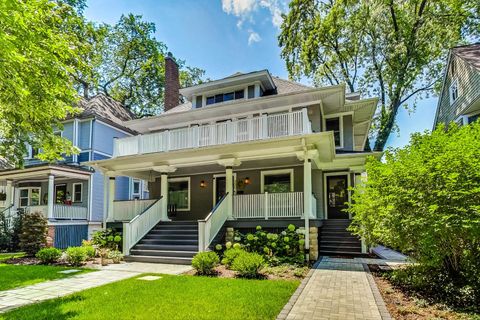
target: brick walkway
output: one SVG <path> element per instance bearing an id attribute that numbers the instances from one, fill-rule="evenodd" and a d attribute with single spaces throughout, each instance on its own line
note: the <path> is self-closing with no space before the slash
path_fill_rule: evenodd
<path id="1" fill-rule="evenodd" d="M 0 314 L 9 310 L 22 306 L 50 299 L 65 296 L 77 292 L 95 287 L 130 278 L 146 272 L 151 273 L 174 274 L 179 274 L 189 270 L 189 266 L 172 265 L 164 264 L 156 264 L 126 263 L 124 264 L 107 266 L 98 271 L 89 273 L 82 274 L 63 279 L 44 282 L 29 286 L 4 291 L 0 291 Z"/>
<path id="2" fill-rule="evenodd" d="M 340 259 L 324 257 L 316 268 L 312 270 L 305 286 L 294 302 L 290 301 L 277 319 L 299 320 L 332 319 L 365 319 L 380 320 L 390 319 L 390 317 L 371 275 L 363 268 L 367 263 L 390 264 L 388 261 L 376 259 Z"/>

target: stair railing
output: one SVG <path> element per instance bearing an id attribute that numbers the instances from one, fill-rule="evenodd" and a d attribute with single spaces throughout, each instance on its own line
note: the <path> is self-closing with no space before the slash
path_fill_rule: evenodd
<path id="1" fill-rule="evenodd" d="M 229 215 L 228 208 L 228 198 L 232 196 L 227 193 L 220 200 L 205 219 L 198 221 L 199 252 L 206 251 L 226 221 Z"/>
<path id="2" fill-rule="evenodd" d="M 164 207 L 162 204 L 164 200 L 162 197 L 150 205 L 146 210 L 134 217 L 131 221 L 123 223 L 123 251 L 124 255 L 129 255 L 130 249 L 136 244 L 154 227 L 158 224 L 164 215 L 162 211 Z"/>

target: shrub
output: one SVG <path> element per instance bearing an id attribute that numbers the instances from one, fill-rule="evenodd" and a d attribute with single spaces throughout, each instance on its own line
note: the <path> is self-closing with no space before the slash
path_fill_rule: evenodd
<path id="1" fill-rule="evenodd" d="M 103 248 L 113 250 L 118 250 L 122 240 L 122 238 L 118 232 L 113 229 L 109 228 L 108 229 L 95 232 L 93 235 L 92 239 L 92 243 L 100 248 Z"/>
<path id="2" fill-rule="evenodd" d="M 92 246 L 83 246 L 83 248 L 84 248 L 88 259 L 92 259 L 95 258 L 96 254 L 96 251 L 94 247 Z"/>
<path id="3" fill-rule="evenodd" d="M 23 218 L 20 235 L 19 237 L 20 241 L 20 248 L 28 254 L 33 255 L 46 245 L 47 227 L 47 220 L 42 213 L 38 212 L 33 212 L 35 213 L 25 214 Z"/>
<path id="4" fill-rule="evenodd" d="M 263 267 L 265 265 L 265 261 L 263 257 L 259 254 L 251 252 L 243 252 L 235 258 L 232 265 L 232 269 L 238 272 L 239 276 L 249 278 L 255 278 L 260 275 L 260 271 Z"/>
<path id="5" fill-rule="evenodd" d="M 196 270 L 197 274 L 202 275 L 210 275 L 215 273 L 214 267 L 215 268 L 219 263 L 219 256 L 214 252 L 201 252 L 197 254 L 193 257 L 192 263 L 192 267 Z"/>
<path id="6" fill-rule="evenodd" d="M 224 252 L 223 258 L 221 262 L 224 265 L 228 267 L 231 267 L 232 264 L 235 259 L 239 255 L 244 252 L 244 250 L 237 248 L 233 248 L 225 251 Z"/>
<path id="7" fill-rule="evenodd" d="M 13 252 L 19 251 L 19 236 L 21 232 L 22 219 L 23 215 L 20 213 L 13 213 L 13 211 L 8 210 L 4 210 L 0 212 L 0 251 Z"/>
<path id="8" fill-rule="evenodd" d="M 120 261 L 122 261 L 124 256 L 120 251 L 116 250 L 112 251 L 109 251 L 108 254 L 108 258 L 113 260 L 114 263 L 120 263 Z"/>
<path id="9" fill-rule="evenodd" d="M 38 251 L 35 256 L 44 264 L 49 264 L 58 261 L 62 254 L 62 251 L 56 248 L 52 247 L 48 248 L 43 248 Z"/>
<path id="10" fill-rule="evenodd" d="M 87 253 L 85 247 L 68 247 L 66 251 L 66 258 L 67 262 L 73 266 L 79 266 L 86 261 L 87 257 Z"/>

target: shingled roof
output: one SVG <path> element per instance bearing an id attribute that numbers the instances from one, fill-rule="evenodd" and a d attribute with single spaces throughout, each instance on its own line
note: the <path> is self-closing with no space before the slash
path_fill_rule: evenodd
<path id="1" fill-rule="evenodd" d="M 296 82 L 284 79 L 272 75 L 272 79 L 276 87 L 277 94 L 285 94 L 302 91 L 311 89 L 313 88 Z M 174 113 L 187 111 L 192 109 L 192 102 L 188 101 L 175 107 L 165 112 L 166 113 Z M 244 74 L 238 72 L 226 78 L 238 76 Z"/>
<path id="2" fill-rule="evenodd" d="M 465 61 L 472 66 L 477 69 L 480 70 L 480 43 L 474 43 L 476 44 L 471 44 L 469 45 L 452 48 L 452 53 L 460 58 Z"/>
<path id="3" fill-rule="evenodd" d="M 94 117 L 99 119 L 128 132 L 136 133 L 123 125 L 124 121 L 127 121 L 135 119 L 135 115 L 127 109 L 119 102 L 101 93 L 88 99 L 81 99 L 78 106 L 80 108 L 84 110 L 77 117 L 78 119 Z"/>

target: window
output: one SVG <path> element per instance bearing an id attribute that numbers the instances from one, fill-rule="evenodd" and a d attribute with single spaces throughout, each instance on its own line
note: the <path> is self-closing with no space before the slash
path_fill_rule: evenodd
<path id="1" fill-rule="evenodd" d="M 325 131 L 333 131 L 334 135 L 335 146 L 338 147 L 343 147 L 343 143 L 342 128 L 343 125 L 341 117 L 336 117 L 334 118 L 329 118 L 325 120 Z"/>
<path id="2" fill-rule="evenodd" d="M 240 90 L 219 94 L 218 94 L 214 96 L 210 96 L 206 98 L 206 105 L 207 105 L 229 101 L 237 99 L 243 99 L 244 97 L 244 89 Z"/>
<path id="3" fill-rule="evenodd" d="M 452 105 L 458 98 L 458 82 L 459 81 L 455 80 L 451 83 L 449 90 L 450 94 L 450 105 Z"/>
<path id="4" fill-rule="evenodd" d="M 480 116 L 480 114 L 478 114 L 468 117 L 468 124 L 470 124 L 478 120 Z"/>
<path id="5" fill-rule="evenodd" d="M 141 197 L 140 186 L 140 180 L 134 180 L 136 179 L 132 180 L 132 198 L 135 199 L 140 199 Z"/>
<path id="6" fill-rule="evenodd" d="M 82 198 L 83 184 L 81 183 L 74 183 L 73 186 L 73 202 L 82 202 Z"/>
<path id="7" fill-rule="evenodd" d="M 261 174 L 261 192 L 276 193 L 280 193 L 293 192 L 293 169 L 284 169 L 280 170 L 262 171 Z"/>
<path id="8" fill-rule="evenodd" d="M 178 211 L 190 211 L 190 178 L 172 178 L 174 179 L 169 179 L 168 184 L 168 205 L 174 205 Z"/>
<path id="9" fill-rule="evenodd" d="M 41 189 L 38 187 L 31 187 L 29 188 L 21 188 L 19 191 L 19 207 L 23 207 L 40 205 L 40 199 Z"/>

